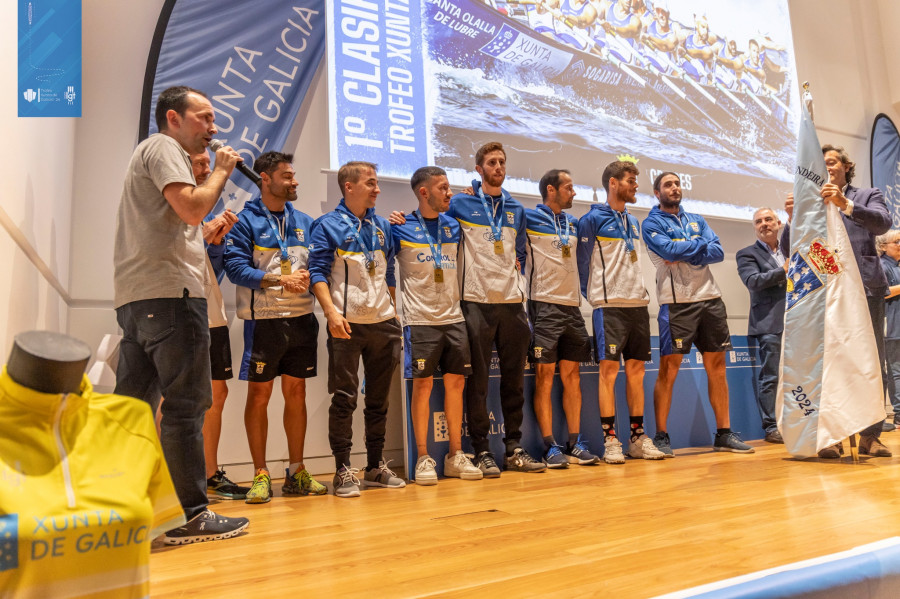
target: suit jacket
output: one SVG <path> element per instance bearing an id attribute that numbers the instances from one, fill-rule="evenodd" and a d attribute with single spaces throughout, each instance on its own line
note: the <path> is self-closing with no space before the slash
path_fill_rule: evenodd
<path id="1" fill-rule="evenodd" d="M 875 247 L 875 237 L 887 232 L 891 225 L 891 218 L 881 191 L 876 188 L 861 189 L 848 185 L 844 195 L 855 204 L 850 218 L 841 212 L 843 222 L 853 249 L 867 296 L 884 296 L 888 285 L 882 266 Z M 785 226 L 782 236 L 782 245 L 789 248 L 789 226 Z"/>
<path id="2" fill-rule="evenodd" d="M 774 334 L 782 333 L 786 299 L 786 274 L 783 267 L 779 266 L 768 250 L 757 242 L 737 252 L 736 259 L 739 276 L 749 291 L 751 302 L 748 329 L 748 335 Z"/>

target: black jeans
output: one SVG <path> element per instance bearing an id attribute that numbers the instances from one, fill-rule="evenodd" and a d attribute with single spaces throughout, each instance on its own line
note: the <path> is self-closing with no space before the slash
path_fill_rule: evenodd
<path id="1" fill-rule="evenodd" d="M 115 393 L 144 400 L 155 412 L 162 394 L 165 398 L 162 408 L 160 441 L 177 494 L 188 520 L 204 511 L 208 504 L 202 428 L 205 414 L 212 403 L 211 374 L 209 350 L 210 343 L 206 298 L 189 298 L 185 290 L 185 297 L 142 300 L 127 304 L 116 309 L 118 325 L 125 331 L 120 346 Z"/>
<path id="2" fill-rule="evenodd" d="M 368 466 L 375 466 L 382 459 L 385 437 L 389 392 L 394 373 L 400 361 L 401 341 L 401 328 L 396 318 L 372 324 L 351 323 L 351 339 L 333 338 L 329 332 L 327 347 L 329 356 L 328 373 L 328 391 L 333 395 L 329 413 L 329 440 L 337 469 L 350 464 L 350 454 L 352 446 L 352 421 L 357 402 L 359 385 L 358 374 L 360 357 L 363 361 L 365 406 L 364 410 L 365 432 Z"/>
<path id="3" fill-rule="evenodd" d="M 467 380 L 465 397 L 466 401 L 468 428 L 475 454 L 489 450 L 488 433 L 491 425 L 486 406 L 492 351 L 495 342 L 499 360 L 501 405 L 505 430 L 504 442 L 508 453 L 520 446 L 524 398 L 524 371 L 530 339 L 530 329 L 522 303 L 500 304 L 488 304 L 462 301 L 461 306 L 465 318 L 472 358 L 472 372 Z"/>

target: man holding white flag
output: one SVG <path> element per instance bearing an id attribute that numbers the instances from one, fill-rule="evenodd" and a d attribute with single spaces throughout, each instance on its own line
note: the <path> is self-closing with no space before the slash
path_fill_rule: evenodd
<path id="1" fill-rule="evenodd" d="M 873 189 L 860 190 L 849 185 L 854 166 L 841 148 L 821 147 L 808 109 L 804 106 L 799 138 L 794 190 L 785 207 L 792 219 L 791 239 L 783 352 L 783 367 L 779 386 L 781 390 L 776 409 L 778 423 L 788 451 L 796 457 L 838 458 L 842 452 L 841 440 L 861 431 L 860 453 L 876 456 L 890 456 L 891 452 L 878 441 L 884 416 L 884 392 L 880 366 L 882 353 L 876 340 L 883 337 L 885 279 L 875 256 L 873 237 L 889 229 L 890 219 L 880 191 Z M 861 307 L 868 304 L 871 321 Z"/>

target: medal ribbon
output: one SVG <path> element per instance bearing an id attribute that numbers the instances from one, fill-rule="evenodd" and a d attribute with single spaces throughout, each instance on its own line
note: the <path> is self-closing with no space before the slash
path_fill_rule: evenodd
<path id="1" fill-rule="evenodd" d="M 442 268 L 441 259 L 442 258 L 440 228 L 440 216 L 437 220 L 437 241 L 436 243 L 429 232 L 424 219 L 418 211 L 414 211 L 415 214 L 422 228 L 433 257 L 434 267 L 437 271 Z"/>
<path id="2" fill-rule="evenodd" d="M 488 207 L 487 201 L 481 186 L 477 186 L 477 181 L 472 181 L 473 188 L 477 187 L 478 193 L 484 210 L 494 237 L 495 241 L 502 241 L 502 225 L 496 223 L 496 209 L 498 205 L 501 218 L 501 223 L 504 214 L 505 202 L 508 196 L 507 192 L 501 188 L 501 197 L 493 212 Z"/>
<path id="3" fill-rule="evenodd" d="M 280 223 L 280 228 L 275 221 L 277 220 L 265 205 L 260 202 L 265 212 L 268 223 L 272 229 L 281 251 L 282 260 L 290 260 L 284 233 L 283 230 L 286 224 L 287 218 L 287 211 L 285 210 L 283 219 Z"/>
<path id="4" fill-rule="evenodd" d="M 622 219 L 617 212 L 614 219 L 618 230 L 622 236 L 628 252 L 634 252 L 634 244 L 633 239 L 631 236 L 631 232 L 630 227 L 626 229 Z M 628 214 L 627 209 L 622 211 L 622 216 L 624 216 L 626 223 Z"/>
<path id="5" fill-rule="evenodd" d="M 356 239 L 362 250 L 362 252 L 366 259 L 366 264 L 374 263 L 375 257 L 375 248 L 378 247 L 377 236 L 377 228 L 374 223 L 370 223 L 372 227 L 372 248 L 367 248 L 363 242 L 360 232 L 364 221 L 360 220 L 359 230 L 354 226 L 348 216 L 344 213 L 340 212 L 343 219 L 350 227 Z"/>

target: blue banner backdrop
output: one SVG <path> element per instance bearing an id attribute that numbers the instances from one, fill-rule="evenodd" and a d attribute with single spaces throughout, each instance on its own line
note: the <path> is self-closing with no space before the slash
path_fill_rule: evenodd
<path id="1" fill-rule="evenodd" d="M 140 140 L 157 131 L 154 115 L 157 96 L 166 88 L 178 85 L 187 85 L 206 93 L 215 109 L 218 137 L 237 150 L 250 167 L 259 155 L 267 151 L 281 151 L 323 56 L 325 47 L 325 8 L 323 0 L 298 0 L 288 3 L 277 0 L 258 0 L 252 3 L 235 0 L 217 1 L 213 12 L 211 2 L 200 0 L 168 0 L 162 10 L 148 61 L 143 100 Z M 225 193 L 233 201 L 238 200 L 238 191 L 243 190 L 244 199 L 255 192 L 255 186 L 237 171 Z"/>
<path id="2" fill-rule="evenodd" d="M 892 228 L 900 228 L 900 135 L 895 125 L 887 115 L 879 114 L 874 121 L 871 140 L 871 153 L 870 157 L 872 185 L 882 191 L 892 218 Z"/>
<path id="3" fill-rule="evenodd" d="M 715 429 L 715 418 L 708 400 L 706 375 L 699 352 L 695 350 L 685 356 L 673 392 L 673 402 L 669 417 L 668 430 L 674 448 L 711 446 Z M 726 353 L 726 374 L 729 387 L 731 427 L 746 440 L 761 439 L 764 435 L 756 400 L 755 389 L 758 371 L 757 347 L 745 336 L 732 335 L 733 350 Z M 582 413 L 581 418 L 581 433 L 587 438 L 594 453 L 602 454 L 603 440 L 597 395 L 598 383 L 598 366 L 592 363 L 582 363 L 581 368 Z M 443 457 L 449 449 L 449 437 L 443 411 L 443 385 L 438 376 L 432 391 L 428 435 L 428 452 L 435 459 L 438 475 L 443 476 Z M 525 372 L 525 403 L 522 430 L 522 446 L 537 460 L 544 454 L 542 436 L 533 412 L 534 371 L 529 363 Z M 488 394 L 488 410 L 491 422 L 489 437 L 492 452 L 499 461 L 506 451 L 503 442 L 504 432 L 499 390 L 499 370 L 494 352 Z M 651 438 L 656 429 L 652 398 L 659 360 L 658 337 L 652 337 L 652 361 L 647 363 L 644 382 L 645 402 L 645 426 Z M 411 414 L 412 379 L 405 379 L 404 419 L 406 426 L 406 471 L 411 481 L 414 477 L 417 454 Z M 628 409 L 625 399 L 625 375 L 621 370 L 616 385 L 616 429 L 620 439 L 627 442 L 629 431 Z M 555 438 L 564 441 L 568 436 L 562 405 L 562 388 L 557 374 L 552 392 Z M 467 453 L 472 451 L 464 413 L 462 446 Z"/>

